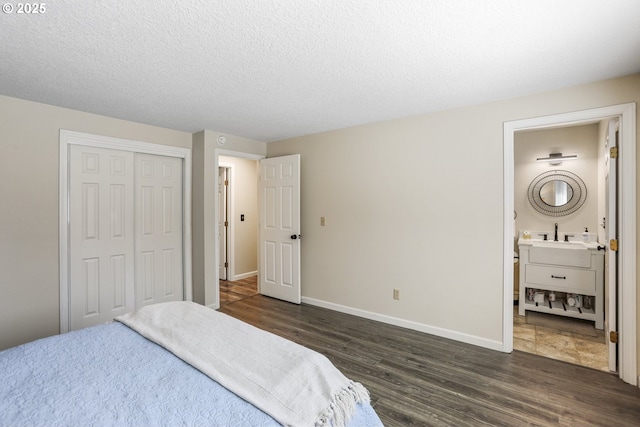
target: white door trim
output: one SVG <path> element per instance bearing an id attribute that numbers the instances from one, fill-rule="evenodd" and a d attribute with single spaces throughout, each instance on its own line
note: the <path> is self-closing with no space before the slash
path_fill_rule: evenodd
<path id="1" fill-rule="evenodd" d="M 503 186 L 504 208 L 504 238 L 503 261 L 504 270 L 503 281 L 503 352 L 513 351 L 513 303 L 512 296 L 513 274 L 513 251 L 514 171 L 514 132 L 521 130 L 539 129 L 571 124 L 579 124 L 596 121 L 615 116 L 620 117 L 620 157 L 618 162 L 619 174 L 619 201 L 618 205 L 619 219 L 619 297 L 619 361 L 618 366 L 620 379 L 630 384 L 638 385 L 637 373 L 636 324 L 636 205 L 636 103 L 629 103 L 605 107 L 541 117 L 504 122 L 504 141 L 503 158 L 504 176 Z"/>
<path id="2" fill-rule="evenodd" d="M 60 145 L 59 174 L 59 252 L 60 286 L 60 332 L 65 333 L 69 331 L 69 191 L 69 171 L 68 158 L 70 145 L 80 145 L 141 153 L 175 157 L 183 159 L 183 264 L 184 298 L 189 301 L 193 300 L 192 289 L 192 271 L 191 216 L 191 149 L 183 148 L 103 136 L 61 129 L 59 137 Z"/>
<path id="3" fill-rule="evenodd" d="M 227 196 L 226 200 L 227 206 L 227 220 L 229 224 L 227 228 L 227 233 L 226 237 L 227 241 L 227 252 L 226 256 L 228 264 L 227 271 L 227 280 L 232 281 L 236 280 L 235 275 L 235 244 L 234 246 L 235 238 L 235 212 L 232 198 L 233 194 L 232 187 L 234 182 L 233 171 L 233 165 L 225 162 L 219 164 L 218 168 L 227 168 L 227 179 L 230 183 L 227 187 Z M 216 219 L 219 219 L 219 211 L 218 216 Z"/>
<path id="4" fill-rule="evenodd" d="M 605 161 L 604 169 L 605 179 L 605 216 L 603 225 L 604 229 L 604 246 L 610 246 L 605 243 L 613 239 L 618 239 L 617 213 L 618 197 L 617 190 L 618 186 L 617 179 L 617 158 L 612 158 L 610 150 L 618 144 L 617 138 L 619 134 L 619 118 L 608 120 L 607 125 L 604 157 Z M 605 335 L 610 331 L 618 331 L 618 321 L 617 317 L 618 303 L 617 253 L 609 248 L 605 249 L 604 259 L 605 273 L 605 295 L 604 299 L 605 305 Z M 608 367 L 611 372 L 617 372 L 618 368 L 618 344 L 608 341 Z"/>

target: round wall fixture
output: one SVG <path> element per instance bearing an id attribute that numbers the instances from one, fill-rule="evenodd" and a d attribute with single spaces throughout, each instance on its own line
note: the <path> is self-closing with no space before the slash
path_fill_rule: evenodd
<path id="1" fill-rule="evenodd" d="M 221 145 L 225 144 L 226 142 L 227 141 L 225 136 L 221 135 L 219 135 L 217 139 L 218 143 Z"/>
<path id="2" fill-rule="evenodd" d="M 578 176 L 572 172 L 560 170 L 546 172 L 536 177 L 531 183 L 528 189 L 528 199 L 532 206 L 539 212 L 545 215 L 552 216 L 564 216 L 575 212 L 585 203 L 587 195 L 587 190 L 584 181 Z"/>

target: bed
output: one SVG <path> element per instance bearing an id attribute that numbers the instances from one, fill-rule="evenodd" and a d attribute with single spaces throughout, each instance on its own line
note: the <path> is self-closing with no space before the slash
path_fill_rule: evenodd
<path id="1" fill-rule="evenodd" d="M 155 304 L 121 317 L 114 322 L 39 340 L 0 352 L 0 426 L 272 426 L 285 425 L 382 426 L 381 422 L 369 402 L 368 394 L 362 385 L 346 378 L 322 355 L 221 313 L 190 302 Z"/>

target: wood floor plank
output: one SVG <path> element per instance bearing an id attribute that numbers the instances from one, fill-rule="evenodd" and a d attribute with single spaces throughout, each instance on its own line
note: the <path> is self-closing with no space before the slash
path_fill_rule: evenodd
<path id="1" fill-rule="evenodd" d="M 592 369 L 517 351 L 507 354 L 308 305 L 296 305 L 257 295 L 225 305 L 220 311 L 325 354 L 346 376 L 365 385 L 370 392 L 373 406 L 385 426 L 640 426 L 640 390 L 623 382 L 614 375 Z"/>

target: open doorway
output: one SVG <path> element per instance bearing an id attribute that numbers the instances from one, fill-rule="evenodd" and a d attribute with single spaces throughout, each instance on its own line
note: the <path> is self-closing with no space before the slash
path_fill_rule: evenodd
<path id="1" fill-rule="evenodd" d="M 507 122 L 504 125 L 504 278 L 503 334 L 504 351 L 509 352 L 513 350 L 513 254 L 515 233 L 513 221 L 514 213 L 514 147 L 515 135 L 517 131 L 551 128 L 555 127 L 582 124 L 612 118 L 619 118 L 620 135 L 618 164 L 619 174 L 618 238 L 617 242 L 618 268 L 618 294 L 616 299 L 618 310 L 618 331 L 605 331 L 605 337 L 617 336 L 617 358 L 618 374 L 622 380 L 637 386 L 636 321 L 636 198 L 635 186 L 636 176 L 636 150 L 635 103 L 631 103 L 595 109 Z M 609 345 L 614 344 L 611 339 Z"/>
<path id="2" fill-rule="evenodd" d="M 607 372 L 617 370 L 614 354 L 610 365 L 608 344 L 604 330 L 616 317 L 616 307 L 605 310 L 605 297 L 610 293 L 608 287 L 617 285 L 615 278 L 610 283 L 604 273 L 606 262 L 612 257 L 605 257 L 605 215 L 605 207 L 608 197 L 605 168 L 611 164 L 605 151 L 609 144 L 609 127 L 617 128 L 615 120 L 606 120 L 542 129 L 516 131 L 514 143 L 514 206 L 515 210 L 514 281 L 514 349 Z M 557 245 L 565 245 L 568 251 L 577 247 L 586 257 L 581 267 L 567 266 L 556 257 L 542 262 L 534 257 L 532 242 L 539 242 L 554 251 Z M 548 232 L 548 244 L 541 239 Z M 612 193 L 615 207 L 616 189 Z M 590 242 L 587 250 L 586 241 Z"/>
<path id="3" fill-rule="evenodd" d="M 256 170 L 260 168 L 255 180 L 256 191 L 244 191 L 240 195 L 257 199 L 258 206 L 255 216 L 259 228 L 256 243 L 253 247 L 260 255 L 256 269 L 251 275 L 258 275 L 258 293 L 297 304 L 301 303 L 301 283 L 300 254 L 301 250 L 300 217 L 300 154 L 294 154 L 266 159 L 259 155 L 216 149 L 214 153 L 215 161 L 213 175 L 214 189 L 218 186 L 218 170 L 221 156 L 236 157 L 255 161 Z M 213 210 L 214 217 L 213 236 L 204 242 L 214 247 L 214 263 L 215 281 L 211 284 L 216 297 L 211 307 L 220 308 L 219 270 L 220 252 L 217 244 L 219 208 L 218 197 L 214 197 Z M 236 209 L 237 203 L 233 201 L 237 192 L 232 190 L 230 197 L 231 201 L 229 229 L 229 234 L 236 234 L 234 224 L 247 218 Z M 238 279 L 236 255 L 240 252 L 234 244 L 238 239 L 229 237 L 229 275 Z M 235 168 L 230 169 L 233 177 Z"/>
<path id="4" fill-rule="evenodd" d="M 220 306 L 227 305 L 258 293 L 257 283 L 258 267 L 258 203 L 257 199 L 258 165 L 257 160 L 231 156 L 218 156 L 218 246 L 219 296 Z"/>

